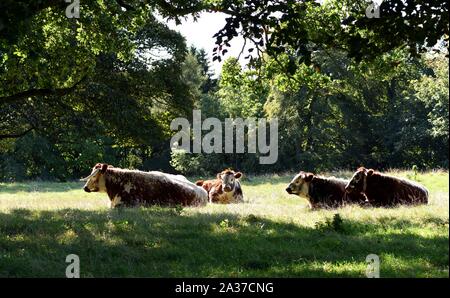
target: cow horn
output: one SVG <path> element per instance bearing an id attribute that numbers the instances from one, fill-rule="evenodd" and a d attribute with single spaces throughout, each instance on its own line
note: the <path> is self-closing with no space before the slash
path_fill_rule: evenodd
<path id="1" fill-rule="evenodd" d="M 80 181 L 85 181 L 89 180 L 89 179 L 97 174 L 100 170 L 101 169 L 97 169 L 94 171 L 88 176 L 84 178 L 80 179 Z"/>

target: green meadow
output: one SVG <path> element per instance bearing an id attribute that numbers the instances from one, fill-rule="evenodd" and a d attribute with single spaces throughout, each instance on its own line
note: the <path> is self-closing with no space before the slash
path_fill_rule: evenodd
<path id="1" fill-rule="evenodd" d="M 228 205 L 209 204 L 205 207 L 187 208 L 151 207 L 108 209 L 106 195 L 82 192 L 82 182 L 54 183 L 47 182 L 7 183 L 0 184 L 0 277 L 65 277 L 67 254 L 79 255 L 81 277 L 365 277 L 367 255 L 374 254 L 380 256 L 380 277 L 449 277 L 449 174 L 445 171 L 418 173 L 403 171 L 390 171 L 396 175 L 413 179 L 425 185 L 430 192 L 430 204 L 425 206 L 386 208 L 364 208 L 350 205 L 339 209 L 321 210 L 310 210 L 305 200 L 288 194 L 283 190 L 294 174 L 255 176 L 245 177 L 242 181 L 245 203 Z M 350 172 L 326 173 L 342 177 L 350 177 Z"/>

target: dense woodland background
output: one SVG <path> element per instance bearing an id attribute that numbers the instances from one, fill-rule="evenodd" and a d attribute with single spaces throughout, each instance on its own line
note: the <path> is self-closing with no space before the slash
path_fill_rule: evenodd
<path id="1" fill-rule="evenodd" d="M 390 168 L 449 169 L 448 1 L 384 1 L 380 19 L 368 19 L 364 14 L 366 1 L 326 1 L 322 4 L 306 1 L 131 1 L 81 1 L 80 19 L 68 19 L 64 13 L 66 4 L 62 1 L 1 1 L 0 15 L 0 180 L 7 181 L 34 179 L 69 180 L 85 176 L 96 162 L 105 162 L 119 167 L 196 174 L 212 174 L 225 167 L 232 167 L 247 173 L 276 172 L 301 169 L 317 172 L 336 169 L 353 169 L 361 165 L 382 169 Z M 275 165 L 258 165 L 258 154 L 198 154 L 170 153 L 169 142 L 174 132 L 169 127 L 171 120 L 181 116 L 192 120 L 192 109 L 201 109 L 203 117 L 279 118 L 279 159 Z M 224 29 L 216 35 L 218 46 L 214 49 L 187 48 L 184 37 L 170 29 L 163 20 L 175 19 L 202 11 L 220 11 L 231 15 Z M 244 67 L 226 53 L 229 41 L 239 34 L 251 45 L 241 51 L 249 63 Z M 214 79 L 207 53 L 214 53 L 214 59 L 226 59 L 219 77 Z M 420 17 L 414 14 L 411 3 L 422 4 Z M 392 4 L 405 6 L 393 10 Z"/>

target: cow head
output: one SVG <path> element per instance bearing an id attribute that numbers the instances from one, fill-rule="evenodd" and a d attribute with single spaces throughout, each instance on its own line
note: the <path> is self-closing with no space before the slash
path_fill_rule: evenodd
<path id="1" fill-rule="evenodd" d="M 349 182 L 346 186 L 345 189 L 347 193 L 364 193 L 366 189 L 367 179 L 367 177 L 372 175 L 375 171 L 372 169 L 367 169 L 363 167 L 360 167 L 354 174 Z"/>
<path id="2" fill-rule="evenodd" d="M 305 172 L 301 171 L 300 173 L 295 176 L 286 189 L 286 190 L 289 194 L 293 194 L 304 197 L 308 197 L 309 191 L 309 185 L 311 181 L 312 181 L 314 177 L 314 173 Z"/>
<path id="3" fill-rule="evenodd" d="M 109 167 L 113 167 L 106 164 L 97 163 L 92 170 L 91 174 L 87 177 L 80 180 L 82 181 L 86 181 L 86 183 L 83 188 L 86 192 L 106 192 L 105 179 L 104 175 Z"/>
<path id="4" fill-rule="evenodd" d="M 221 180 L 223 192 L 229 192 L 235 189 L 236 181 L 242 176 L 242 172 L 235 172 L 231 170 L 228 169 L 228 170 L 221 171 L 223 172 L 217 174 L 217 178 Z"/>

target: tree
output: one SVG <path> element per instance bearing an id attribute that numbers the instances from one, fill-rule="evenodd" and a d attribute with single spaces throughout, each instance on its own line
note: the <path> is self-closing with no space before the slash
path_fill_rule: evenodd
<path id="1" fill-rule="evenodd" d="M 148 169 L 158 167 L 167 169 L 171 119 L 182 116 L 189 117 L 193 107 L 201 108 L 204 117 L 228 118 L 278 117 L 280 126 L 280 158 L 277 164 L 263 168 L 258 166 L 254 155 L 196 155 L 171 159 L 183 170 L 211 172 L 226 166 L 243 167 L 248 171 L 303 169 L 318 171 L 336 168 L 352 168 L 360 164 L 377 167 L 448 167 L 448 58 L 441 55 L 433 59 L 419 55 L 422 51 L 443 51 L 448 43 L 448 1 L 383 0 L 379 18 L 367 18 L 367 1 L 343 1 L 195 0 L 151 0 L 81 1 L 80 19 L 65 17 L 66 3 L 58 0 L 26 1 L 7 0 L 0 3 L 0 164 L 2 179 L 45 177 L 69 178 L 78 176 L 98 160 L 125 167 Z M 222 12 L 229 15 L 225 28 L 216 34 L 215 60 L 226 56 L 232 38 L 241 35 L 247 41 L 241 53 L 250 60 L 244 67 L 233 57 L 225 61 L 220 78 L 216 81 L 211 73 L 206 51 L 191 48 L 188 52 L 183 38 L 156 18 L 155 14 L 178 21 L 187 15 L 197 16 L 200 11 Z M 430 49 L 437 41 L 442 46 Z"/>
<path id="2" fill-rule="evenodd" d="M 202 75 L 206 77 L 206 81 L 202 84 L 202 91 L 203 93 L 207 93 L 214 90 L 217 86 L 217 79 L 214 78 L 214 73 L 212 72 L 208 56 L 205 50 L 203 49 L 198 49 L 193 46 L 191 46 L 190 51 L 196 58 L 202 69 L 202 71 L 201 69 Z"/>
<path id="3" fill-rule="evenodd" d="M 113 46 L 117 40 L 105 45 L 106 40 L 89 38 L 81 28 L 94 16 L 96 23 L 103 17 L 95 15 L 95 10 L 87 6 L 85 12 L 86 19 L 72 23 L 63 15 L 56 14 L 48 7 L 27 20 L 37 25 L 34 31 L 28 31 L 14 41 L 15 45 L 4 48 L 0 77 L 4 83 L 0 88 L 0 128 L 0 149 L 5 156 L 4 164 L 25 165 L 9 168 L 28 169 L 40 164 L 40 170 L 13 173 L 8 177 L 26 177 L 31 178 L 39 176 L 64 178 L 77 176 L 99 160 L 125 166 L 136 165 L 136 160 L 140 160 L 141 167 L 159 150 L 162 142 L 168 138 L 170 131 L 167 123 L 176 116 L 187 115 L 192 108 L 195 100 L 188 91 L 189 87 L 181 78 L 181 66 L 187 51 L 183 37 L 155 19 L 152 15 L 136 14 L 134 27 L 127 32 L 120 51 L 115 51 Z M 26 148 L 38 148 L 48 143 L 48 150 L 31 154 L 23 152 Z M 118 25 L 110 34 L 121 35 L 124 28 Z M 78 80 L 77 76 L 84 73 L 84 80 Z M 18 137 L 26 137 L 23 141 L 13 141 Z M 80 30 L 72 30 L 73 25 L 78 25 Z M 75 47 L 67 47 L 74 41 Z M 44 169 L 56 169 L 52 172 Z M 105 31 L 99 31 L 100 36 Z"/>
<path id="4" fill-rule="evenodd" d="M 221 12 L 229 15 L 223 29 L 217 32 L 214 59 L 219 59 L 228 52 L 227 48 L 234 37 L 240 35 L 253 44 L 247 56 L 257 65 L 261 63 L 258 58 L 253 58 L 252 53 L 257 52 L 259 57 L 263 49 L 273 56 L 293 50 L 295 57 L 306 64 L 311 64 L 311 56 L 317 49 L 342 50 L 358 61 L 365 59 L 371 59 L 395 49 L 407 47 L 411 54 L 416 56 L 427 48 L 433 46 L 442 38 L 447 45 L 449 32 L 448 1 L 402 0 L 384 0 L 379 9 L 380 17 L 371 17 L 365 14 L 372 2 L 364 0 L 340 1 L 332 0 L 320 2 L 312 0 L 245 0 L 190 0 L 120 0 L 107 2 L 83 4 L 82 9 L 84 15 L 94 12 L 104 26 L 98 26 L 97 22 L 89 23 L 89 18 L 81 21 L 84 25 L 83 29 L 94 33 L 94 42 L 101 41 L 108 47 L 115 44 L 127 45 L 119 34 L 112 42 L 107 39 L 112 27 L 121 26 L 128 29 L 132 32 L 134 28 L 128 25 L 139 23 L 139 15 L 147 11 L 157 11 L 165 18 L 174 19 L 179 23 L 182 16 L 193 15 L 195 19 L 201 11 Z M 15 41 L 30 28 L 30 20 L 44 11 L 61 11 L 66 8 L 60 1 L 48 0 L 33 2 L 7 0 L 0 9 L 0 22 L 3 26 L 2 34 L 7 42 Z M 111 19 L 112 15 L 118 19 Z M 124 30 L 122 34 L 130 31 Z"/>
<path id="5" fill-rule="evenodd" d="M 433 46 L 443 38 L 448 45 L 449 24 L 448 13 L 448 1 L 394 0 L 382 1 L 379 18 L 370 18 L 366 15 L 366 11 L 371 2 L 367 1 L 324 1 L 320 3 L 316 1 L 284 1 L 250 0 L 248 1 L 214 1 L 217 6 L 212 10 L 224 12 L 230 15 L 224 28 L 215 35 L 217 39 L 214 59 L 220 59 L 227 52 L 226 47 L 230 46 L 230 40 L 239 35 L 250 41 L 254 45 L 249 50 L 249 57 L 256 65 L 260 65 L 261 54 L 265 49 L 269 55 L 274 57 L 282 53 L 290 53 L 302 63 L 310 66 L 313 53 L 318 50 L 341 50 L 356 61 L 369 60 L 393 50 L 406 47 L 413 56 Z M 252 53 L 255 49 L 259 57 L 252 57 Z"/>
<path id="6" fill-rule="evenodd" d="M 426 63 L 433 71 L 429 74 L 425 74 L 418 79 L 411 82 L 411 85 L 415 92 L 417 99 L 425 103 L 426 106 L 431 110 L 428 116 L 430 124 L 432 125 L 431 134 L 435 137 L 448 137 L 449 133 L 449 82 L 449 75 L 448 60 L 442 55 L 431 55 L 431 57 L 425 57 Z"/>
<path id="7" fill-rule="evenodd" d="M 128 110 L 143 104 L 149 108 L 154 107 L 156 103 L 170 106 L 180 111 L 189 109 L 184 92 L 186 86 L 179 83 L 179 65 L 184 59 L 186 48 L 184 40 L 179 34 L 168 29 L 166 25 L 159 22 L 149 13 L 141 12 L 125 16 L 123 21 L 134 19 L 133 24 L 125 25 L 113 19 L 106 7 L 101 7 L 98 3 L 83 7 L 83 17 L 78 20 L 69 19 L 50 8 L 43 9 L 27 21 L 34 25 L 34 30 L 25 31 L 12 42 L 4 38 L 0 52 L 2 57 L 0 77 L 3 83 L 0 89 L 0 106 L 11 113 L 2 113 L 4 121 L 0 133 L 3 137 L 20 136 L 31 129 L 44 128 L 46 122 L 39 119 L 52 118 L 45 114 L 48 109 L 34 110 L 31 105 L 37 106 L 52 102 L 54 109 L 59 108 L 59 114 L 69 113 L 73 110 L 89 110 L 92 106 L 105 108 L 110 102 L 90 102 L 104 97 L 109 93 L 111 99 L 120 82 L 129 84 L 129 88 L 121 89 L 121 94 L 114 94 L 116 100 L 121 98 L 124 108 L 127 98 L 132 98 L 138 105 L 129 104 Z M 132 130 L 127 122 L 116 126 L 127 132 Z M 111 118 L 115 111 L 125 111 L 112 109 L 101 117 Z M 26 113 L 20 111 L 25 105 L 29 106 Z M 107 28 L 102 27 L 102 22 L 111 23 Z M 19 29 L 30 29 L 23 23 L 23 28 L 19 25 Z M 160 52 L 167 52 L 167 57 L 162 56 Z M 112 39 L 105 35 L 112 35 L 116 37 Z"/>
<path id="8" fill-rule="evenodd" d="M 257 77 L 257 73 L 252 70 L 243 71 L 239 61 L 235 58 L 229 58 L 223 64 L 219 82 L 219 89 L 217 90 L 217 94 L 220 99 L 221 104 L 228 117 L 235 118 L 248 118 L 250 117 L 259 118 L 263 116 L 263 107 L 267 93 L 267 87 L 262 79 Z"/>
<path id="9" fill-rule="evenodd" d="M 382 56 L 374 60 L 357 63 L 341 52 L 322 51 L 316 53 L 313 59 L 319 62 L 322 66 L 319 72 L 300 64 L 290 80 L 286 79 L 285 67 L 289 62 L 289 57 L 281 55 L 277 59 L 282 63 L 272 63 L 268 66 L 272 77 L 272 88 L 265 105 L 265 111 L 269 117 L 278 117 L 280 125 L 280 136 L 279 163 L 312 171 L 318 171 L 339 168 L 352 168 L 362 165 L 381 169 L 392 167 L 411 167 L 415 165 L 421 168 L 448 167 L 448 154 L 442 151 L 448 149 L 448 133 L 445 141 L 432 137 L 428 115 L 432 108 L 413 98 L 416 91 L 410 89 L 412 83 L 427 78 L 423 75 L 431 70 L 419 59 L 411 59 L 406 51 L 396 51 Z M 445 79 L 434 86 L 439 86 L 442 99 L 446 96 L 444 92 Z M 441 155 L 441 160 L 437 159 Z"/>

